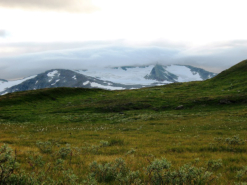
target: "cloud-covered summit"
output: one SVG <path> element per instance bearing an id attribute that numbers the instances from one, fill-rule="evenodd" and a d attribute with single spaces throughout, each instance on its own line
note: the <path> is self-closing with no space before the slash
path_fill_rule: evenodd
<path id="1" fill-rule="evenodd" d="M 32 10 L 36 10 L 55 11 L 72 12 L 89 13 L 99 10 L 98 9 L 98 7 L 97 7 L 93 4 L 91 0 L 0 0 L 0 7 L 12 8 L 16 8 Z"/>
<path id="2" fill-rule="evenodd" d="M 215 48 L 214 45 L 200 48 L 185 48 L 183 45 L 175 47 L 174 45 L 164 47 L 150 45 L 135 47 L 125 45 L 111 45 L 111 43 L 90 43 L 84 45 L 79 43 L 71 44 L 68 46 L 65 42 L 63 47 L 61 43 L 59 48 L 57 44 L 50 46 L 53 50 L 45 51 L 34 53 L 28 53 L 20 55 L 0 57 L 0 68 L 1 74 L 0 78 L 7 79 L 11 79 L 23 77 L 36 74 L 46 70 L 58 68 L 63 69 L 85 69 L 95 67 L 111 67 L 141 65 L 157 64 L 157 63 L 165 65 L 173 64 L 192 65 L 192 66 L 202 68 L 209 71 L 218 73 L 247 58 L 247 42 L 241 42 L 233 41 L 233 42 L 222 44 L 223 46 Z M 40 47 L 46 47 L 44 45 Z"/>

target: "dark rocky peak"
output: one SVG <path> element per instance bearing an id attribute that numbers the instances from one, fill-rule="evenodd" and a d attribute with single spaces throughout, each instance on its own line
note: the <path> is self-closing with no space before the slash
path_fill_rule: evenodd
<path id="1" fill-rule="evenodd" d="M 156 64 L 153 68 L 149 75 L 144 76 L 146 77 L 144 78 L 149 79 L 160 81 L 166 81 L 175 82 L 178 78 L 177 76 L 165 70 L 163 66 L 158 64 Z"/>

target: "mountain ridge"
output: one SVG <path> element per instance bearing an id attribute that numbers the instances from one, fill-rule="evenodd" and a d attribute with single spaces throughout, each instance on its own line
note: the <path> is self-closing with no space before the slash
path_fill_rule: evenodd
<path id="1" fill-rule="evenodd" d="M 6 90 L 1 93 L 3 94 L 10 93 L 19 91 L 34 90 L 48 88 L 67 87 L 82 88 L 94 88 L 103 87 L 107 89 L 114 90 L 121 90 L 123 89 L 122 85 L 115 83 L 111 83 L 113 82 L 99 80 L 99 79 L 80 74 L 70 70 L 62 69 L 53 69 L 37 75 L 32 78 L 25 81 L 19 84 L 6 89 Z M 127 84 L 125 87 L 127 89 L 134 88 L 131 86 L 130 88 Z"/>
<path id="2" fill-rule="evenodd" d="M 156 64 L 150 73 L 150 74 L 145 76 L 146 79 L 149 79 L 161 81 L 167 81 L 176 82 L 177 79 L 178 81 L 178 76 L 175 75 L 165 70 L 162 65 Z"/>
<path id="3" fill-rule="evenodd" d="M 1 95 L 18 91 L 34 90 L 39 89 L 45 88 L 66 87 L 97 88 L 101 88 L 109 90 L 116 90 L 133 89 L 145 87 L 156 86 L 163 85 L 176 82 L 181 82 L 203 80 L 207 79 L 212 76 L 217 75 L 214 73 L 208 72 L 202 69 L 193 67 L 192 66 L 176 65 L 163 66 L 156 64 L 158 65 L 132 66 L 123 66 L 111 68 L 107 68 L 101 69 L 96 68 L 87 70 L 79 70 L 57 69 L 52 69 L 36 75 L 17 81 L 6 83 L 2 82 L 2 89 L 0 85 L 0 93 Z M 201 77 L 204 75 L 204 78 Z M 171 73 L 174 72 L 175 74 Z"/>

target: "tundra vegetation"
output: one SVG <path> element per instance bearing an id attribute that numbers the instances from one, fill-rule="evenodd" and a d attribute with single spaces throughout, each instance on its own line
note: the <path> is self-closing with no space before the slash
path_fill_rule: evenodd
<path id="1" fill-rule="evenodd" d="M 133 90 L 115 91 L 107 91 L 99 89 L 60 88 L 12 93 L 0 97 L 0 184 L 154 184 L 237 184 L 242 185 L 247 183 L 247 61 L 243 61 L 213 78 L 202 82 L 176 83 L 170 85 Z"/>

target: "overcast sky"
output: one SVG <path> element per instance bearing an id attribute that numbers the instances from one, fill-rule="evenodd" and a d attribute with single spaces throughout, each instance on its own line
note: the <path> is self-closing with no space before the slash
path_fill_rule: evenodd
<path id="1" fill-rule="evenodd" d="M 167 64 L 175 63 L 193 65 L 215 72 L 219 72 L 247 58 L 247 27 L 245 18 L 246 0 L 119 0 L 0 0 L 0 78 L 10 79 L 28 76 L 53 68 L 84 69 L 90 67 L 100 66 L 143 65 L 156 63 Z"/>

